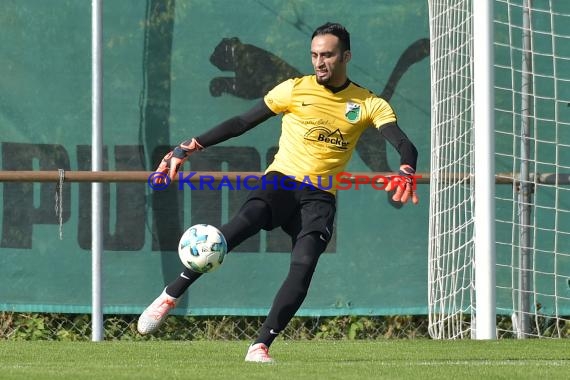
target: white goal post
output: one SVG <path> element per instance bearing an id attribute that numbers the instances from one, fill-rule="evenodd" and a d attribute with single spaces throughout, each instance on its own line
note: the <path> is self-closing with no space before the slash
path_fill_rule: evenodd
<path id="1" fill-rule="evenodd" d="M 431 137 L 428 301 L 430 336 L 435 339 L 529 337 L 570 337 L 570 1 L 550 0 L 428 0 L 430 31 L 431 109 L 432 113 Z"/>

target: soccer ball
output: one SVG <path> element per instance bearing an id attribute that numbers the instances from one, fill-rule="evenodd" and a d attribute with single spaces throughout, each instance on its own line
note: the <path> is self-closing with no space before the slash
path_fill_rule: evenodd
<path id="1" fill-rule="evenodd" d="M 216 270 L 222 263 L 227 252 L 227 243 L 224 236 L 216 227 L 206 224 L 197 224 L 187 229 L 182 236 L 179 242 L 178 249 L 179 257 L 184 266 L 198 273 L 207 273 Z"/>

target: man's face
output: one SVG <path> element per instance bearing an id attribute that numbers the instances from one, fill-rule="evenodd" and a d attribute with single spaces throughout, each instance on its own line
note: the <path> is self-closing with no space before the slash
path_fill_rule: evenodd
<path id="1" fill-rule="evenodd" d="M 350 51 L 341 52 L 339 41 L 337 37 L 331 34 L 319 35 L 314 37 L 311 43 L 311 53 L 312 61 L 318 84 L 327 85 L 334 87 L 340 87 L 347 81 L 346 69 L 346 65 L 350 59 Z"/>

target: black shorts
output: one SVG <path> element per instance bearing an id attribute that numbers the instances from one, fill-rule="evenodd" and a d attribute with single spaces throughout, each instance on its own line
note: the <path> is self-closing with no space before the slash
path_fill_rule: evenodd
<path id="1" fill-rule="evenodd" d="M 294 180 L 278 172 L 269 172 L 257 181 L 257 186 L 249 195 L 247 200 L 256 199 L 263 200 L 270 208 L 272 217 L 270 223 L 262 228 L 269 231 L 280 226 L 292 239 L 296 240 L 311 232 L 320 232 L 322 236 L 328 243 L 332 237 L 333 227 L 336 210 L 336 200 L 334 195 L 328 192 Z"/>

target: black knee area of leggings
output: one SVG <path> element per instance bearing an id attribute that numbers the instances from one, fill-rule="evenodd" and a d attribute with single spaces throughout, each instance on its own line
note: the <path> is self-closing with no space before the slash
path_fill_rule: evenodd
<path id="1" fill-rule="evenodd" d="M 228 252 L 230 251 L 245 240 L 260 231 L 270 221 L 271 213 L 268 206 L 263 200 L 257 199 L 250 199 L 242 206 L 237 214 L 227 223 L 220 228 L 220 230 L 226 239 L 228 246 Z"/>
<path id="2" fill-rule="evenodd" d="M 326 249 L 327 243 L 319 238 L 321 232 L 312 232 L 297 240 L 293 248 L 290 266 L 289 276 L 297 279 L 297 286 L 302 287 L 298 290 L 306 293 L 319 258 L 322 253 Z"/>

